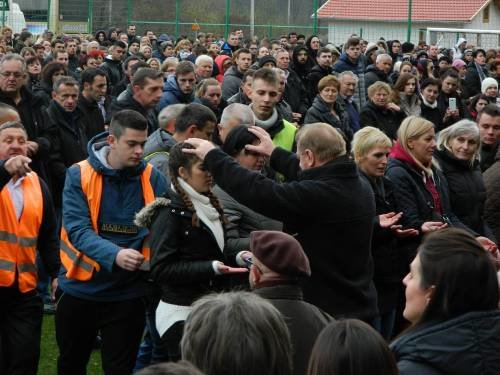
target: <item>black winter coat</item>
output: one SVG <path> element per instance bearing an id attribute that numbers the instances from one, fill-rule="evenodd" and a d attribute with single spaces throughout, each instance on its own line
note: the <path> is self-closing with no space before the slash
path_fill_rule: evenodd
<path id="1" fill-rule="evenodd" d="M 421 117 L 433 123 L 435 127 L 436 131 L 438 131 L 438 129 L 443 129 L 443 120 L 444 114 L 441 114 L 439 107 L 433 108 L 426 106 L 422 101 L 421 108 Z"/>
<path id="2" fill-rule="evenodd" d="M 398 159 L 390 158 L 388 164 L 386 175 L 393 184 L 398 210 L 403 212 L 403 216 L 401 222 L 404 228 L 412 228 L 420 231 L 423 223 L 427 221 L 445 221 L 452 225 L 472 232 L 469 228 L 465 226 L 451 210 L 448 185 L 445 176 L 436 168 L 432 166 L 436 188 L 440 196 L 443 213 L 442 215 L 435 213 L 434 209 L 432 196 L 425 186 L 422 174 L 407 163 Z"/>
<path id="3" fill-rule="evenodd" d="M 49 141 L 45 136 L 45 129 L 48 125 L 46 116 L 44 112 L 41 100 L 33 95 L 26 87 L 21 87 L 21 101 L 16 104 L 12 98 L 0 91 L 0 102 L 7 104 L 15 108 L 19 114 L 22 123 L 26 130 L 28 136 L 28 140 L 36 142 L 39 148 L 37 153 L 30 158 L 32 159 L 31 168 L 50 186 L 50 181 L 46 167 L 50 151 L 50 145 Z"/>
<path id="4" fill-rule="evenodd" d="M 110 113 L 108 117 L 112 117 L 116 112 L 126 109 L 134 110 L 142 114 L 146 119 L 148 123 L 148 135 L 152 134 L 158 127 L 158 114 L 156 108 L 152 108 L 148 109 L 144 108 L 141 104 L 134 99 L 131 90 L 127 89 L 123 96 L 118 99 L 111 104 Z"/>
<path id="5" fill-rule="evenodd" d="M 470 98 L 476 95 L 481 93 L 481 82 L 480 77 L 478 71 L 474 62 L 472 62 L 468 67 L 465 75 L 463 91 L 463 96 L 465 99 Z M 485 78 L 489 76 L 489 75 L 485 67 L 482 67 Z"/>
<path id="6" fill-rule="evenodd" d="M 401 336 L 395 341 L 390 346 L 395 356 L 401 375 L 496 375 L 500 374 L 500 314 L 499 310 L 481 312 L 471 312 L 441 323 L 429 323 L 416 328 Z"/>
<path id="7" fill-rule="evenodd" d="M 50 158 L 48 168 L 54 194 L 54 204 L 56 208 L 62 207 L 62 192 L 64 185 L 66 173 L 66 169 L 72 165 L 85 159 L 88 157 L 87 146 L 88 140 L 86 134 L 86 129 L 88 126 L 88 120 L 81 111 L 77 107 L 73 113 L 73 123 L 71 123 L 70 115 L 64 113 L 64 110 L 53 100 L 47 110 L 47 114 L 50 125 L 46 131 L 46 135 L 49 140 L 51 145 Z"/>
<path id="8" fill-rule="evenodd" d="M 303 282 L 304 298 L 333 316 L 340 316 L 370 319 L 377 315 L 376 292 L 373 283 L 373 263 L 370 250 L 375 210 L 373 195 L 369 186 L 359 175 L 356 165 L 347 157 L 340 157 L 321 166 L 302 171 L 299 170 L 299 161 L 295 154 L 276 147 L 271 156 L 270 162 L 273 169 L 284 175 L 287 180 L 297 180 L 281 184 L 240 166 L 219 149 L 210 150 L 205 159 L 205 164 L 212 174 L 217 184 L 240 203 L 266 216 L 283 222 L 286 231 L 295 234 L 309 258 L 312 271 L 311 277 Z"/>
<path id="9" fill-rule="evenodd" d="M 39 102 L 41 106 L 44 111 L 47 109 L 50 104 L 52 100 L 52 94 L 53 88 L 45 82 L 41 81 L 34 89 L 33 92 L 33 96 L 38 99 Z"/>
<path id="10" fill-rule="evenodd" d="M 123 79 L 124 73 L 122 69 L 122 62 L 113 60 L 110 58 L 106 57 L 105 62 L 99 67 L 107 73 L 109 81 L 109 90 L 110 90 Z"/>
<path id="11" fill-rule="evenodd" d="M 495 241 L 493 234 L 484 221 L 484 207 L 486 199 L 486 190 L 481 172 L 477 162 L 472 168 L 469 162 L 456 159 L 449 151 L 440 151 L 436 151 L 436 157 L 443 173 L 446 178 L 449 188 L 451 209 L 461 222 L 476 232 Z"/>
<path id="12" fill-rule="evenodd" d="M 317 337 L 324 327 L 334 320 L 333 318 L 315 306 L 303 301 L 302 291 L 298 285 L 282 283 L 277 282 L 261 287 L 258 286 L 254 293 L 269 301 L 283 316 L 291 335 L 292 346 L 294 350 L 293 357 L 293 371 L 294 375 L 302 375 L 306 374 L 310 355 L 315 341 Z"/>
<path id="13" fill-rule="evenodd" d="M 347 142 L 351 142 L 353 134 L 350 124 L 349 116 L 346 112 L 342 112 L 340 106 L 337 101 L 334 105 L 335 111 L 339 117 L 335 117 L 332 113 L 329 107 L 319 94 L 318 94 L 314 100 L 312 106 L 308 110 L 304 119 L 304 124 L 308 124 L 320 122 L 329 124 L 336 128 L 340 129 L 343 133 Z"/>
<path id="14" fill-rule="evenodd" d="M 498 241 L 500 241 L 500 149 L 499 147 L 497 154 L 495 163 L 483 174 L 487 195 L 487 199 L 485 205 L 485 219 L 489 225 Z"/>
<path id="15" fill-rule="evenodd" d="M 299 76 L 292 69 L 288 69 L 289 74 L 288 75 L 285 87 L 284 99 L 290 106 L 293 112 L 302 114 L 304 116 L 309 106 L 309 102 L 307 92 Z"/>
<path id="16" fill-rule="evenodd" d="M 217 276 L 212 265 L 213 261 L 218 261 L 229 264 L 224 254 L 220 249 L 213 234 L 203 222 L 199 219 L 199 227 L 192 227 L 192 214 L 177 193 L 170 190 L 169 194 L 171 201 L 167 204 L 163 204 L 157 208 L 153 216 L 150 230 L 151 260 L 151 275 L 153 280 L 162 290 L 161 298 L 164 302 L 178 305 L 189 306 L 197 299 L 208 293 L 222 290 L 227 284 L 227 276 Z"/>
<path id="17" fill-rule="evenodd" d="M 325 68 L 320 67 L 319 65 L 315 65 L 308 74 L 307 79 L 308 84 L 307 91 L 309 102 L 313 102 L 314 99 L 318 93 L 318 83 L 322 78 L 332 74 L 333 70 L 331 67 Z"/>
<path id="18" fill-rule="evenodd" d="M 376 179 L 369 177 L 363 173 L 361 174 L 371 186 L 375 198 L 376 208 L 376 215 L 374 218 L 374 231 L 372 241 L 372 254 L 374 262 L 374 282 L 377 290 L 379 311 L 381 315 L 388 312 L 396 307 L 398 288 L 401 282 L 403 269 L 402 271 L 399 266 L 400 262 L 396 238 L 390 229 L 384 229 L 380 226 L 379 215 L 397 211 L 394 193 L 394 188 L 392 182 L 384 177 Z"/>
<path id="19" fill-rule="evenodd" d="M 402 111 L 397 112 L 377 106 L 370 100 L 361 110 L 360 115 L 360 122 L 361 128 L 368 126 L 376 127 L 382 131 L 392 140 L 397 139 L 397 131 L 401 123 L 406 116 Z"/>
<path id="20" fill-rule="evenodd" d="M 97 102 L 87 100 L 81 93 L 78 100 L 78 106 L 79 110 L 83 113 L 87 120 L 86 123 L 86 135 L 88 140 L 92 139 L 96 135 L 105 131 L 105 123 L 104 118 L 100 109 Z"/>
<path id="21" fill-rule="evenodd" d="M 379 69 L 375 66 L 371 65 L 367 67 L 365 74 L 365 83 L 366 93 L 368 92 L 368 88 L 376 82 L 379 81 L 391 84 L 391 83 L 387 74 L 383 71 Z"/>

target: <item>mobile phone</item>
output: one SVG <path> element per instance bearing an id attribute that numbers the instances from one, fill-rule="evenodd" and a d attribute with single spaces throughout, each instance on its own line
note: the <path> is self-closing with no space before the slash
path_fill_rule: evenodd
<path id="1" fill-rule="evenodd" d="M 456 98 L 449 98 L 449 107 L 450 111 L 455 111 L 457 108 Z"/>
<path id="2" fill-rule="evenodd" d="M 497 97 L 496 100 L 496 104 L 500 106 L 500 97 Z"/>
<path id="3" fill-rule="evenodd" d="M 250 268 L 253 264 L 252 257 L 247 257 L 249 258 L 244 259 L 244 261 L 246 264 L 247 268 Z"/>

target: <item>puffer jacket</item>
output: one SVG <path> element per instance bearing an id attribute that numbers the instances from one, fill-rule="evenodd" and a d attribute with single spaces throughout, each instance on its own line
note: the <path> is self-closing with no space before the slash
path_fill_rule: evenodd
<path id="1" fill-rule="evenodd" d="M 370 100 L 361 110 L 360 115 L 360 120 L 361 128 L 368 126 L 376 127 L 385 133 L 390 139 L 395 140 L 397 137 L 397 131 L 401 123 L 406 116 L 403 111 L 395 111 L 383 108 L 376 105 Z"/>
<path id="2" fill-rule="evenodd" d="M 366 90 L 364 91 L 368 92 L 368 88 L 373 84 L 378 81 L 384 82 L 390 84 L 390 81 L 388 75 L 383 71 L 379 69 L 374 65 L 371 65 L 367 67 L 365 74 L 365 86 Z"/>
<path id="3" fill-rule="evenodd" d="M 496 162 L 487 170 L 483 174 L 486 191 L 485 211 L 484 212 L 486 221 L 492 230 L 497 240 L 500 240 L 500 149 L 499 147 L 496 157 Z"/>
<path id="4" fill-rule="evenodd" d="M 236 66 L 231 66 L 224 74 L 224 78 L 222 84 L 222 99 L 227 100 L 232 96 L 237 93 L 240 87 L 243 76 L 243 73 L 238 70 Z"/>
<path id="5" fill-rule="evenodd" d="M 390 347 L 396 358 L 401 375 L 496 375 L 500 374 L 500 310 L 480 312 L 471 312 L 441 323 L 427 324 L 417 328 L 403 335 L 391 344 Z"/>
<path id="6" fill-rule="evenodd" d="M 304 124 L 308 124 L 320 122 L 329 124 L 342 131 L 347 141 L 352 140 L 353 133 L 350 124 L 349 116 L 346 112 L 342 112 L 337 101 L 334 105 L 334 107 L 338 117 L 335 117 L 331 112 L 329 107 L 319 94 L 318 94 L 314 100 L 312 106 L 308 110 L 304 119 Z"/>
<path id="7" fill-rule="evenodd" d="M 472 167 L 468 161 L 457 160 L 448 150 L 438 150 L 435 155 L 438 161 L 442 171 L 447 180 L 449 189 L 451 209 L 463 223 L 476 232 L 495 241 L 493 234 L 483 219 L 484 211 L 484 206 L 486 199 L 486 191 L 482 175 L 477 161 Z"/>
<path id="8" fill-rule="evenodd" d="M 104 63 L 99 67 L 107 73 L 109 80 L 109 85 L 111 89 L 113 87 L 123 79 L 124 73 L 122 69 L 122 62 L 113 60 L 109 54 L 105 59 Z"/>
<path id="9" fill-rule="evenodd" d="M 169 163 L 169 155 L 170 150 L 176 143 L 175 139 L 166 131 L 163 129 L 159 128 L 149 136 L 144 147 L 144 158 L 150 163 L 164 174 L 168 182 L 168 186 L 170 186 L 168 161 Z"/>
<path id="10" fill-rule="evenodd" d="M 190 93 L 186 94 L 181 91 L 177 83 L 175 75 L 170 75 L 167 79 L 164 85 L 163 89 L 163 93 L 159 103 L 158 104 L 158 111 L 160 111 L 167 106 L 171 104 L 175 104 L 180 103 L 187 104 L 193 102 L 195 98 L 194 90 Z"/>

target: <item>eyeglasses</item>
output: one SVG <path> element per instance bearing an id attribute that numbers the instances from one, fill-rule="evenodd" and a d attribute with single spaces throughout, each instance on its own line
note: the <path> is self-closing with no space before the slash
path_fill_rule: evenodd
<path id="1" fill-rule="evenodd" d="M 8 77 L 12 76 L 17 79 L 23 78 L 25 76 L 24 73 L 12 72 L 1 72 L 0 75 L 1 76 L 4 78 L 10 78 Z"/>

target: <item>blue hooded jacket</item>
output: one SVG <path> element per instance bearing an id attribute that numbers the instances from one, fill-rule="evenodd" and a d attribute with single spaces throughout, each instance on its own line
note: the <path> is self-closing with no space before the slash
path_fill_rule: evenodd
<path id="1" fill-rule="evenodd" d="M 187 94 L 182 93 L 177 83 L 175 75 L 170 75 L 164 85 L 163 92 L 162 96 L 158 105 L 158 111 L 160 111 L 165 107 L 169 105 L 174 104 L 180 103 L 187 104 L 193 102 L 195 97 L 194 92 L 194 88 L 191 93 Z"/>
<path id="2" fill-rule="evenodd" d="M 103 175 L 103 188 L 97 224 L 99 229 L 98 235 L 93 231 L 87 199 L 82 190 L 80 168 L 77 164 L 68 169 L 63 194 L 63 224 L 74 247 L 98 263 L 101 267 L 88 282 L 65 278 L 66 270 L 62 265 L 59 276 L 59 287 L 65 292 L 78 298 L 97 301 L 115 301 L 126 300 L 143 296 L 148 292 L 143 271 L 125 271 L 115 264 L 116 255 L 123 248 L 141 249 L 149 230 L 134 226 L 135 214 L 145 206 L 140 178 L 146 164 L 143 160 L 138 166 L 119 170 L 111 169 L 106 160 L 109 147 L 105 139 L 108 133 L 100 133 L 88 143 L 89 163 L 97 172 Z M 167 189 L 165 177 L 157 170 L 153 169 L 150 181 L 156 197 L 163 196 Z M 122 225 L 132 229 L 124 233 L 103 230 L 103 224 Z"/>

